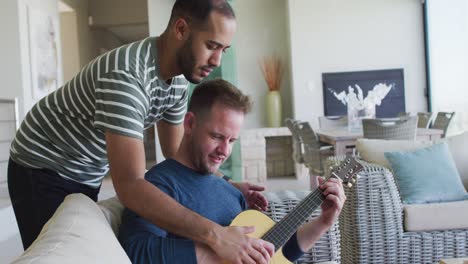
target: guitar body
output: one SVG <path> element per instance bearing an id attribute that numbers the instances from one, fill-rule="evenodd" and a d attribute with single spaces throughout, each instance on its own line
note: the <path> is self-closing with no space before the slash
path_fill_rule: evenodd
<path id="1" fill-rule="evenodd" d="M 248 235 L 251 237 L 260 238 L 269 230 L 276 224 L 272 219 L 258 211 L 254 210 L 247 210 L 242 212 L 238 215 L 235 218 L 232 222 L 230 226 L 255 226 L 255 232 Z M 284 257 L 281 249 L 276 249 L 276 251 L 272 258 L 271 257 L 270 263 L 275 264 L 291 264 L 291 262 Z"/>

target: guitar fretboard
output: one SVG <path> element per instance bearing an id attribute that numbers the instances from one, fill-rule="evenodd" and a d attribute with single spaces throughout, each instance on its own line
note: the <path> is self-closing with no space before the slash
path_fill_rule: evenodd
<path id="1" fill-rule="evenodd" d="M 320 206 L 324 199 L 324 197 L 321 189 L 317 188 L 307 196 L 287 215 L 279 222 L 268 231 L 262 238 L 262 239 L 271 243 L 275 246 L 275 250 L 281 247 L 290 239 L 290 237 L 294 234 L 301 224 L 305 222 L 310 215 Z"/>

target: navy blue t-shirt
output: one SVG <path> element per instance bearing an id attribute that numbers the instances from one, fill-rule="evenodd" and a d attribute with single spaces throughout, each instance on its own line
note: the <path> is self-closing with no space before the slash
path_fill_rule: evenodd
<path id="1" fill-rule="evenodd" d="M 224 180 L 212 174 L 202 175 L 174 160 L 168 159 L 155 166 L 145 174 L 145 179 L 173 198 L 182 205 L 203 216 L 223 226 L 228 226 L 239 213 L 246 209 L 246 202 L 240 191 Z M 194 242 L 166 231 L 160 228 L 126 208 L 123 213 L 119 234 L 119 239 L 132 263 L 193 263 L 197 263 Z M 298 245 L 295 233 L 283 248 L 283 255 L 292 262 L 296 260 L 303 254 Z"/>
<path id="2" fill-rule="evenodd" d="M 172 159 L 168 159 L 155 166 L 145 174 L 145 179 L 173 198 L 182 205 L 203 216 L 223 226 L 228 226 L 239 213 L 246 209 L 246 202 L 240 191 L 224 180 L 212 174 L 202 175 Z M 124 209 L 119 234 L 119 239 L 133 263 L 196 263 L 194 244 L 191 240 L 187 240 L 160 228 L 128 209 Z M 186 248 L 187 254 L 182 254 Z"/>

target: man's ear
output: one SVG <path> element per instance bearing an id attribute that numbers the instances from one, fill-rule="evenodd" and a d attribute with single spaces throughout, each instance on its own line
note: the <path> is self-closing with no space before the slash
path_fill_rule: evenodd
<path id="1" fill-rule="evenodd" d="M 185 134 L 191 134 L 194 127 L 195 126 L 196 118 L 195 114 L 192 112 L 187 112 L 184 119 L 184 130 Z"/>
<path id="2" fill-rule="evenodd" d="M 190 35 L 190 29 L 189 25 L 185 19 L 183 18 L 179 18 L 175 21 L 174 26 L 175 35 L 178 40 L 182 40 L 184 41 L 188 39 Z"/>

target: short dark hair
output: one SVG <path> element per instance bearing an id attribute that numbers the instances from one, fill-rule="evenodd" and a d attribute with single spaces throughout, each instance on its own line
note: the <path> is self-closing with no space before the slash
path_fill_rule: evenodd
<path id="1" fill-rule="evenodd" d="M 170 24 L 174 22 L 179 18 L 184 18 L 188 23 L 196 26 L 203 25 L 207 20 L 209 16 L 212 11 L 217 12 L 223 15 L 228 18 L 235 18 L 235 14 L 234 11 L 230 5 L 226 0 L 176 0 L 176 1 L 172 9 L 171 15 L 169 23 Z"/>
<path id="2" fill-rule="evenodd" d="M 224 105 L 229 108 L 242 112 L 246 114 L 251 111 L 252 102 L 249 96 L 245 95 L 237 88 L 232 84 L 222 79 L 214 79 L 205 81 L 198 85 L 194 90 L 191 97 L 188 108 L 188 112 L 192 112 L 197 116 L 204 116 L 210 112 L 214 103 L 219 103 Z"/>

